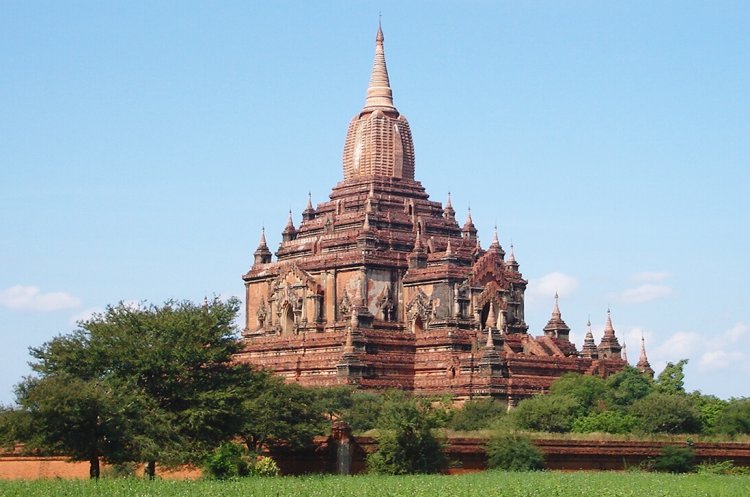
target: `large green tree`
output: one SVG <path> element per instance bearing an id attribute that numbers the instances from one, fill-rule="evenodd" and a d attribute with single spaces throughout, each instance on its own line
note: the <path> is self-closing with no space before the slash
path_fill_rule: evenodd
<path id="1" fill-rule="evenodd" d="M 98 457 L 115 462 L 126 460 L 146 462 L 152 477 L 156 460 L 168 465 L 189 462 L 196 463 L 221 442 L 239 432 L 244 420 L 242 403 L 250 386 L 265 382 L 267 377 L 231 360 L 238 347 L 234 322 L 240 303 L 235 299 L 224 302 L 216 298 L 199 305 L 186 301 L 169 301 L 162 306 L 117 304 L 81 323 L 78 329 L 31 350 L 36 377 L 25 380 L 18 388 L 18 403 L 30 416 L 34 431 L 38 433 L 30 442 L 41 448 L 63 452 L 75 459 L 91 461 L 91 477 L 98 477 Z"/>

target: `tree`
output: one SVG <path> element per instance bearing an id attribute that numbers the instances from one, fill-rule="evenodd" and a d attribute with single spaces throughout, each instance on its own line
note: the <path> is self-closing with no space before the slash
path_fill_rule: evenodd
<path id="1" fill-rule="evenodd" d="M 27 412 L 23 409 L 1 406 L 0 404 L 0 448 L 13 450 L 21 440 L 28 439 L 31 433 L 30 424 L 30 420 Z"/>
<path id="2" fill-rule="evenodd" d="M 591 433 L 596 432 L 621 434 L 631 432 L 637 426 L 638 420 L 632 415 L 619 410 L 607 410 L 599 412 L 592 412 L 585 416 L 582 416 L 575 419 L 572 426 L 572 431 L 579 433 Z"/>
<path id="3" fill-rule="evenodd" d="M 446 461 L 438 441 L 432 433 L 437 424 L 436 418 L 428 403 L 401 395 L 394 395 L 384 403 L 378 423 L 378 450 L 368 456 L 367 462 L 370 470 L 376 473 L 389 474 L 436 473 L 445 465 Z"/>
<path id="4" fill-rule="evenodd" d="M 529 437 L 513 432 L 501 430 L 493 434 L 489 441 L 486 449 L 488 458 L 487 464 L 488 468 L 495 469 L 500 469 L 508 471 L 525 471 L 540 470 L 544 468 L 542 452 L 531 442 Z"/>
<path id="5" fill-rule="evenodd" d="M 30 349 L 35 361 L 31 366 L 39 377 L 26 380 L 18 389 L 18 403 L 30 413 L 32 426 L 40 435 L 32 440 L 40 447 L 65 452 L 74 458 L 91 461 L 92 477 L 98 476 L 98 456 L 110 462 L 145 461 L 152 477 L 157 459 L 166 465 L 202 462 L 206 453 L 237 432 L 242 422 L 242 402 L 249 386 L 265 382 L 266 376 L 231 360 L 238 347 L 234 322 L 240 302 L 233 298 L 224 303 L 216 298 L 201 306 L 185 301 L 168 301 L 163 306 L 118 304 L 80 323 L 78 329 L 67 335 L 59 336 L 40 347 Z M 53 387 L 63 388 L 67 385 L 75 386 L 66 399 L 61 399 Z M 66 426 L 79 426 L 78 430 L 67 434 L 61 429 Z M 65 408 L 54 407 L 61 400 Z"/>
<path id="6" fill-rule="evenodd" d="M 691 400 L 687 396 L 676 394 L 671 395 L 655 392 L 633 403 L 628 411 L 638 419 L 638 428 L 647 433 L 697 433 L 700 429 L 699 413 Z"/>
<path id="7" fill-rule="evenodd" d="M 684 386 L 684 366 L 688 364 L 688 359 L 683 359 L 674 364 L 669 362 L 658 376 L 655 383 L 657 392 L 672 395 L 685 393 Z"/>
<path id="8" fill-rule="evenodd" d="M 355 391 L 352 395 L 352 406 L 344 413 L 343 420 L 348 423 L 354 433 L 361 433 L 375 428 L 381 413 L 386 397 L 382 394 L 365 391 Z"/>
<path id="9" fill-rule="evenodd" d="M 588 375 L 584 375 L 576 373 L 566 373 L 552 383 L 550 387 L 550 394 L 555 395 L 566 395 L 576 399 L 584 415 L 589 412 L 598 404 L 602 404 L 606 398 L 608 389 L 605 380 L 597 376 Z"/>
<path id="10" fill-rule="evenodd" d="M 316 392 L 310 389 L 306 389 L 296 384 L 285 384 L 280 377 L 267 377 L 267 384 L 260 384 L 254 392 L 249 392 L 242 404 L 242 412 L 244 421 L 238 432 L 250 451 L 258 452 L 264 447 L 283 446 L 293 449 L 309 446 L 314 436 L 323 432 L 325 420 L 316 403 Z"/>
<path id="11" fill-rule="evenodd" d="M 750 434 L 750 398 L 744 398 L 740 399 L 731 399 L 728 404 L 717 417 L 715 424 L 715 428 L 716 432 L 731 435 Z"/>
<path id="12" fill-rule="evenodd" d="M 623 409 L 631 405 L 637 400 L 647 396 L 654 390 L 653 380 L 631 366 L 626 366 L 624 369 L 610 376 L 606 380 L 606 385 L 608 389 L 606 399 L 609 406 Z"/>
<path id="13" fill-rule="evenodd" d="M 520 402 L 516 408 L 511 411 L 511 415 L 517 427 L 527 430 L 546 432 L 569 432 L 579 409 L 576 399 L 568 395 L 539 395 Z"/>
<path id="14" fill-rule="evenodd" d="M 504 404 L 492 399 L 481 399 L 466 402 L 460 409 L 453 411 L 448 424 L 451 429 L 459 431 L 472 431 L 486 429 L 497 419 L 506 415 L 507 408 Z"/>

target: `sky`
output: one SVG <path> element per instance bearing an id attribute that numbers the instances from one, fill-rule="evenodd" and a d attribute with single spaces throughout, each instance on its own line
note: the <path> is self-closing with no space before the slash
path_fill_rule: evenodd
<path id="1" fill-rule="evenodd" d="M 529 280 L 525 318 L 532 334 L 541 335 L 558 291 L 562 315 L 580 349 L 589 317 L 598 341 L 609 309 L 616 332 L 634 365 L 643 335 L 652 366 L 659 373 L 668 361 L 687 359 L 685 388 L 724 398 L 750 396 L 750 266 L 748 262 L 750 195 L 750 4 L 745 1 L 507 1 L 171 2 L 25 1 L 0 1 L 0 349 L 0 403 L 13 403 L 13 386 L 30 373 L 28 349 L 74 329 L 77 321 L 120 301 L 162 303 L 169 299 L 239 296 L 263 225 L 272 251 L 278 245 L 290 208 L 298 225 L 310 191 L 314 202 L 323 202 L 342 175 L 341 156 L 348 120 L 362 108 L 372 63 L 378 14 L 382 13 L 386 57 L 396 106 L 410 121 L 416 151 L 416 175 L 434 200 L 445 202 L 449 191 L 460 223 L 469 207 L 485 248 L 496 224 L 506 252 L 512 241 L 523 276 Z"/>

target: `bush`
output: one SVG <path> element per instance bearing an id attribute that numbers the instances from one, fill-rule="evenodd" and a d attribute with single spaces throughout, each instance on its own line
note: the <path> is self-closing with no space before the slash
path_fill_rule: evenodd
<path id="1" fill-rule="evenodd" d="M 618 411 L 604 411 L 602 412 L 590 413 L 589 415 L 581 417 L 575 419 L 572 425 L 572 431 L 578 433 L 590 433 L 595 432 L 621 434 L 630 433 L 637 425 L 637 420 L 634 416 Z"/>
<path id="2" fill-rule="evenodd" d="M 235 443 L 227 442 L 219 446 L 212 454 L 208 456 L 204 465 L 205 470 L 209 477 L 217 479 L 228 479 L 247 476 L 251 473 L 251 459 L 247 450 L 243 447 Z"/>
<path id="3" fill-rule="evenodd" d="M 630 413 L 638 419 L 638 428 L 647 433 L 697 433 L 700 429 L 700 421 L 699 414 L 691 399 L 685 395 L 654 393 L 634 402 L 630 409 Z"/>
<path id="4" fill-rule="evenodd" d="M 254 476 L 268 477 L 273 476 L 280 476 L 280 469 L 275 460 L 267 456 L 259 456 L 252 465 L 251 471 Z"/>
<path id="5" fill-rule="evenodd" d="M 714 426 L 716 432 L 734 436 L 740 434 L 750 434 L 750 399 L 745 398 L 743 399 L 732 399 L 724 409 L 717 415 Z"/>
<path id="6" fill-rule="evenodd" d="M 533 445 L 529 438 L 520 434 L 512 432 L 501 432 L 493 435 L 490 439 L 486 448 L 488 458 L 487 462 L 488 468 L 512 471 L 526 471 L 539 470 L 543 469 L 543 456 L 537 447 Z"/>
<path id="7" fill-rule="evenodd" d="M 742 466 L 735 466 L 733 460 L 725 460 L 727 461 L 715 462 L 705 462 L 696 467 L 696 472 L 704 474 L 735 475 L 750 475 L 750 468 Z"/>
<path id="8" fill-rule="evenodd" d="M 692 448 L 688 447 L 664 446 L 661 451 L 661 455 L 655 458 L 653 466 L 654 471 L 677 473 L 686 473 L 692 471 L 694 466 L 694 452 Z"/>
<path id="9" fill-rule="evenodd" d="M 466 402 L 461 409 L 454 410 L 448 423 L 448 427 L 454 430 L 461 431 L 474 431 L 488 428 L 497 419 L 505 416 L 507 410 L 506 405 L 495 400 L 491 399 L 483 399 L 479 400 Z"/>
<path id="10" fill-rule="evenodd" d="M 378 450 L 367 458 L 368 467 L 373 473 L 388 474 L 436 473 L 440 471 L 446 462 L 439 443 L 432 432 L 436 422 L 429 405 L 401 395 L 389 400 L 384 404 L 378 423 L 379 434 L 378 439 Z"/>
<path id="11" fill-rule="evenodd" d="M 515 409 L 511 411 L 511 415 L 517 427 L 522 429 L 543 432 L 569 432 L 576 414 L 579 408 L 576 400 L 568 395 L 540 395 L 535 397 L 521 401 Z"/>

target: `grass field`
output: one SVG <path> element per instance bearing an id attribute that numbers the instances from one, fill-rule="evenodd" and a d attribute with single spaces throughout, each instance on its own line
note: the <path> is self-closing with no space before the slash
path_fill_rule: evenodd
<path id="1" fill-rule="evenodd" d="M 457 476 L 362 476 L 348 477 L 326 476 L 259 478 L 225 482 L 211 481 L 181 481 L 159 480 L 152 482 L 138 479 L 104 480 L 99 481 L 73 480 L 0 481 L 0 497 L 91 497 L 95 496 L 130 497 L 372 497 L 423 497 L 446 496 L 487 497 L 571 497 L 575 496 L 598 497 L 750 497 L 750 476 L 725 476 L 694 474 L 680 475 L 645 473 L 557 473 L 553 472 L 522 473 L 484 472 Z"/>

